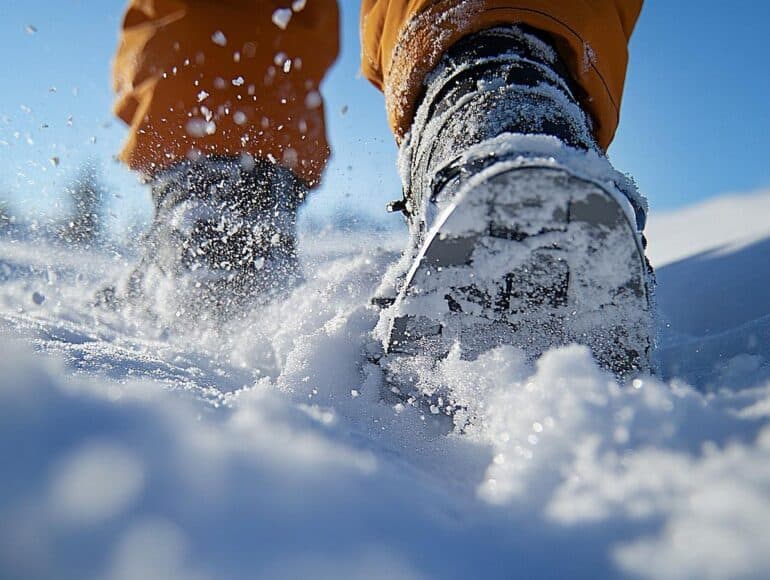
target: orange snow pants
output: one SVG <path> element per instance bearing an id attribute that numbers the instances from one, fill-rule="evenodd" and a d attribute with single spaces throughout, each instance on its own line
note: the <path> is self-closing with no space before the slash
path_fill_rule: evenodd
<path id="1" fill-rule="evenodd" d="M 329 154 L 319 85 L 339 53 L 339 18 L 336 0 L 129 0 L 113 70 L 117 115 L 131 127 L 121 157 L 130 167 L 149 175 L 182 159 L 202 155 L 250 155 L 274 160 L 295 170 L 310 186 L 317 185 Z M 597 140 L 605 149 L 612 141 L 618 122 L 627 64 L 627 44 L 644 0 L 361 0 L 362 69 L 366 77 L 384 92 L 389 123 L 398 141 L 407 133 L 422 92 L 422 82 L 448 47 L 464 36 L 495 25 L 520 23 L 550 34 L 580 89 L 583 105 L 593 118 Z"/>

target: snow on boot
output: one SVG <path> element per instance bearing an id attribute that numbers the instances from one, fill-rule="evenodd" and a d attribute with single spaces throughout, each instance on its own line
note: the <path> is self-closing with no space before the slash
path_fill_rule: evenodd
<path id="1" fill-rule="evenodd" d="M 516 27 L 491 29 L 464 39 L 449 51 L 426 82 L 426 92 L 399 158 L 406 193 L 398 208 L 405 212 L 410 229 L 411 250 L 386 278 L 381 292 L 394 298 L 378 300 L 385 308 L 376 332 L 385 347 L 381 361 L 389 390 L 402 400 L 426 402 L 449 413 L 461 404 L 434 382 L 435 368 L 455 347 L 462 358 L 472 360 L 491 348 L 504 345 L 519 347 L 532 360 L 553 347 L 577 342 L 589 346 L 600 364 L 621 378 L 651 371 L 650 355 L 654 340 L 652 320 L 652 276 L 644 256 L 642 234 L 647 206 L 629 179 L 614 170 L 594 142 L 589 119 L 579 105 L 557 53 L 542 37 Z"/>
<path id="2" fill-rule="evenodd" d="M 208 158 L 180 164 L 155 176 L 152 185 L 155 214 L 149 233 L 144 241 L 140 261 L 121 286 L 104 290 L 98 298 L 99 302 L 113 306 L 127 305 L 142 308 L 162 317 L 186 320 L 229 317 L 240 313 L 247 306 L 255 302 L 266 302 L 295 285 L 300 276 L 296 251 L 296 212 L 308 189 L 290 170 L 268 162 L 245 157 L 241 159 L 225 158 Z"/>

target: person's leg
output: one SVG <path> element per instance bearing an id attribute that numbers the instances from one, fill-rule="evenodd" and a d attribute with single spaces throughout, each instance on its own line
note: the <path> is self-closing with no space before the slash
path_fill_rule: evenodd
<path id="1" fill-rule="evenodd" d="M 312 187 L 317 184 L 329 154 L 319 85 L 338 55 L 338 14 L 335 0 L 315 0 L 293 13 L 284 29 L 273 21 L 273 14 L 290 3 L 273 0 L 131 0 L 125 15 L 114 66 L 115 112 L 131 129 L 120 157 L 132 168 L 149 175 L 197 155 L 238 156 L 245 152 L 256 158 L 273 158 L 293 171 Z"/>
<path id="2" fill-rule="evenodd" d="M 428 73 L 434 69 L 446 51 L 464 36 L 499 25 L 521 24 L 548 34 L 579 88 L 581 104 L 591 114 L 597 143 L 606 150 L 617 128 L 628 57 L 627 45 L 642 7 L 643 0 L 363 0 L 361 21 L 362 39 L 362 68 L 367 78 L 384 91 L 389 122 L 398 140 L 409 130 L 415 111 L 424 92 L 423 82 Z"/>
<path id="3" fill-rule="evenodd" d="M 171 302 L 175 310 L 203 316 L 212 310 L 228 313 L 235 312 L 255 295 L 266 297 L 270 290 L 287 284 L 295 277 L 296 262 L 294 236 L 296 210 L 310 188 L 317 186 L 329 155 L 319 84 L 338 55 L 338 12 L 335 0 L 290 3 L 272 0 L 131 0 L 125 15 L 114 68 L 115 112 L 130 128 L 120 159 L 151 182 L 156 214 L 143 257 L 117 297 L 139 297 Z M 157 298 L 159 286 L 167 293 Z"/>
<path id="4" fill-rule="evenodd" d="M 382 361 L 390 385 L 407 396 L 420 396 L 421 365 L 438 363 L 458 344 L 463 358 L 474 358 L 492 347 L 507 345 L 521 348 L 533 359 L 552 347 L 576 342 L 588 345 L 601 363 L 621 377 L 649 371 L 653 340 L 651 282 L 643 252 L 644 202 L 628 180 L 612 168 L 603 153 L 615 132 L 625 73 L 627 42 L 642 2 L 632 1 L 521 0 L 381 1 L 367 2 L 363 7 L 364 71 L 385 94 L 391 125 L 400 147 L 405 199 L 398 205 L 410 223 L 412 264 L 397 280 L 378 328 L 385 351 Z M 436 388 L 427 380 L 422 394 Z"/>

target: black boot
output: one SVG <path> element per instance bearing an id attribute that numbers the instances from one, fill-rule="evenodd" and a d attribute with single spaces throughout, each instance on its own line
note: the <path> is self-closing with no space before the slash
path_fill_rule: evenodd
<path id="1" fill-rule="evenodd" d="M 307 194 L 307 187 L 289 170 L 269 162 L 227 158 L 206 158 L 195 162 L 185 162 L 155 176 L 152 185 L 155 215 L 137 266 L 120 286 L 101 292 L 100 301 L 107 304 L 136 306 L 183 320 L 229 317 L 240 313 L 247 305 L 268 301 L 290 289 L 300 277 L 296 252 L 296 211 Z"/>
<path id="2" fill-rule="evenodd" d="M 510 345 L 523 349 L 532 360 L 550 348 L 575 342 L 588 345 L 600 363 L 620 377 L 651 371 L 650 352 L 653 344 L 651 279 L 641 245 L 646 205 L 629 180 L 614 170 L 594 142 L 589 118 L 581 108 L 562 62 L 545 38 L 514 26 L 474 34 L 452 47 L 426 82 L 426 91 L 407 140 L 402 147 L 400 165 L 406 193 L 399 207 L 406 215 L 411 235 L 411 259 L 403 276 L 395 276 L 394 304 L 383 312 L 378 330 L 386 353 L 382 361 L 391 389 L 405 398 L 435 395 L 435 387 L 419 379 L 427 368 L 446 357 L 453 345 L 459 345 L 462 358 L 473 359 L 495 346 Z"/>

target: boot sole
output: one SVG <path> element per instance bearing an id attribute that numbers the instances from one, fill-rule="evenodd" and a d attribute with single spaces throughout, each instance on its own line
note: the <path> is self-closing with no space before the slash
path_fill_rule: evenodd
<path id="1" fill-rule="evenodd" d="M 429 235 L 392 308 L 385 356 L 381 359 L 389 390 L 400 398 L 435 397 L 441 386 L 417 388 L 426 367 L 445 358 L 454 345 L 459 345 L 462 359 L 472 360 L 492 348 L 508 344 L 522 349 L 531 361 L 551 348 L 576 343 L 588 346 L 600 364 L 622 379 L 651 371 L 650 355 L 654 340 L 650 276 L 641 243 L 630 214 L 615 195 L 601 185 L 554 167 L 526 166 L 478 176 L 475 186 L 470 184 L 444 212 Z"/>

